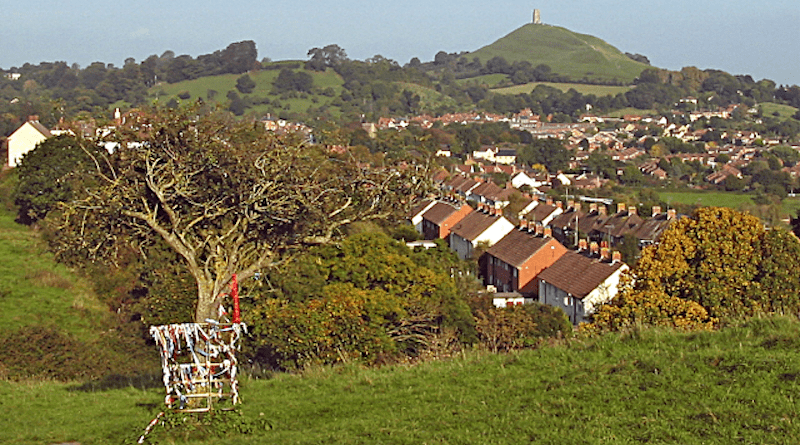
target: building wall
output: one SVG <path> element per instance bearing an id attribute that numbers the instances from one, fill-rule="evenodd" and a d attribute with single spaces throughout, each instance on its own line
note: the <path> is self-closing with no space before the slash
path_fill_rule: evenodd
<path id="1" fill-rule="evenodd" d="M 611 300 L 617 293 L 620 280 L 622 273 L 629 267 L 623 266 L 612 274 L 602 283 L 586 296 L 582 299 L 571 295 L 552 284 L 539 280 L 539 302 L 560 308 L 565 311 L 571 322 L 576 325 L 582 322 L 586 322 L 589 316 L 594 313 L 598 306 Z"/>
<path id="2" fill-rule="evenodd" d="M 495 286 L 499 292 L 515 292 L 519 290 L 518 271 L 516 267 L 512 266 L 493 256 L 489 255 L 487 265 L 486 284 Z"/>
<path id="3" fill-rule="evenodd" d="M 34 149 L 36 145 L 46 139 L 44 135 L 31 125 L 26 122 L 7 139 L 8 154 L 8 158 L 7 162 L 9 167 L 16 167 L 24 154 Z"/>
<path id="4" fill-rule="evenodd" d="M 609 301 L 615 297 L 619 289 L 619 283 L 623 272 L 628 271 L 628 266 L 626 264 L 610 276 L 599 286 L 583 299 L 584 311 L 584 315 L 587 316 L 595 312 L 596 308 L 600 305 Z"/>
<path id="5" fill-rule="evenodd" d="M 538 292 L 538 285 L 533 281 L 540 272 L 554 263 L 563 255 L 566 253 L 567 249 L 560 243 L 554 239 L 550 239 L 548 243 L 534 255 L 524 264 L 521 267 L 519 271 L 519 282 L 520 290 L 524 290 L 527 293 L 534 293 Z"/>
<path id="6" fill-rule="evenodd" d="M 471 257 L 473 249 L 473 244 L 469 241 L 458 235 L 452 232 L 449 237 L 449 244 L 451 249 L 457 254 L 460 259 L 465 260 Z"/>
<path id="7" fill-rule="evenodd" d="M 454 226 L 470 213 L 473 211 L 473 208 L 468 205 L 462 205 L 460 209 L 456 212 L 455 212 L 446 219 L 439 228 L 439 238 L 448 238 L 451 230 Z"/>
<path id="8" fill-rule="evenodd" d="M 583 307 L 581 299 L 575 297 L 560 289 L 552 284 L 543 282 L 539 280 L 539 302 L 560 308 L 565 312 L 571 322 L 576 325 L 584 318 Z"/>

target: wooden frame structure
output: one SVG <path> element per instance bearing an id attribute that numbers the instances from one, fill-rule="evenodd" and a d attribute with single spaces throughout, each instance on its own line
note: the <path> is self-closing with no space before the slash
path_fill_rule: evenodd
<path id="1" fill-rule="evenodd" d="M 206 323 L 188 323 L 151 326 L 150 332 L 161 351 L 163 379 L 166 390 L 165 404 L 168 408 L 183 412 L 206 412 L 216 409 L 231 409 L 240 402 L 238 391 L 237 368 L 238 362 L 236 356 L 242 334 L 248 332 L 245 323 L 219 323 L 208 319 Z"/>

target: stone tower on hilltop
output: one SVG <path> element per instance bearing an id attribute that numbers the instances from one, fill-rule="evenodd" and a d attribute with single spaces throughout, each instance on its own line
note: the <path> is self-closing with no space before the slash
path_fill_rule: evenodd
<path id="1" fill-rule="evenodd" d="M 541 24 L 541 19 L 540 10 L 538 9 L 534 9 L 533 14 L 533 24 Z"/>

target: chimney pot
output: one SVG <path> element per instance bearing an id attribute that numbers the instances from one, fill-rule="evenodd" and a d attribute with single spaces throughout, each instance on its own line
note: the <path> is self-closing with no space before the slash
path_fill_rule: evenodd
<path id="1" fill-rule="evenodd" d="M 617 213 L 624 213 L 626 209 L 626 204 L 624 203 L 618 203 L 617 206 Z"/>
<path id="2" fill-rule="evenodd" d="M 596 203 L 590 203 L 589 207 L 589 211 L 592 213 L 597 212 L 598 210 L 598 204 Z"/>
<path id="3" fill-rule="evenodd" d="M 657 215 L 661 214 L 661 207 L 659 206 L 653 206 L 652 209 L 652 215 L 650 216 L 654 217 L 659 216 Z"/>
<path id="4" fill-rule="evenodd" d="M 598 214 L 601 215 L 606 216 L 607 214 L 607 209 L 605 205 L 598 205 Z"/>
<path id="5" fill-rule="evenodd" d="M 637 213 L 637 208 L 634 206 L 629 206 L 628 209 L 628 214 L 629 216 L 636 215 Z"/>
<path id="6" fill-rule="evenodd" d="M 621 252 L 617 251 L 613 251 L 612 254 L 612 263 L 614 263 L 614 264 L 622 261 L 622 257 Z"/>

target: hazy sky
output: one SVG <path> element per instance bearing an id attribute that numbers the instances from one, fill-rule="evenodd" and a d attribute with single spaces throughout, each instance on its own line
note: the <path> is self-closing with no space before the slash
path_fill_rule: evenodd
<path id="1" fill-rule="evenodd" d="M 41 0 L 34 5 L 26 2 L 7 2 L 0 14 L 0 68 L 7 69 L 27 63 L 64 61 L 84 67 L 95 60 L 120 66 L 128 56 L 140 61 L 152 54 L 159 55 L 168 50 L 194 57 L 225 48 L 228 44 L 243 40 L 255 40 L 260 58 L 305 60 L 308 49 L 334 43 L 345 49 L 350 58 L 362 60 L 379 54 L 405 64 L 413 57 L 429 62 L 438 51 L 456 52 L 477 50 L 531 21 L 533 8 L 540 8 L 543 22 L 601 38 L 622 51 L 646 55 L 654 66 L 670 69 L 692 66 L 719 69 L 735 74 L 751 74 L 756 81 L 767 77 L 780 84 L 800 84 L 800 0 L 674 0 L 656 3 L 639 0 L 607 0 L 602 2 L 581 0 L 489 1 L 466 0 L 454 1 L 309 0 L 279 1 L 229 0 L 225 2 L 174 0 L 144 0 L 119 2 L 94 0 L 57 1 Z"/>

